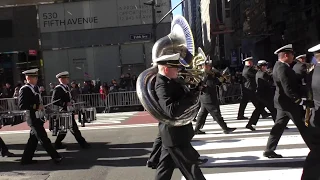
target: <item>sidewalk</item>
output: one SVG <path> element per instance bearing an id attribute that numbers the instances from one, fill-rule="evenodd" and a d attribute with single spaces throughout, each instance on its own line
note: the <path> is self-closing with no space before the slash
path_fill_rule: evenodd
<path id="1" fill-rule="evenodd" d="M 86 127 L 110 126 L 115 125 L 128 125 L 147 124 L 156 123 L 159 121 L 156 121 L 148 112 L 136 111 L 138 112 L 133 112 L 113 113 L 103 113 L 97 114 L 97 120 L 90 123 L 85 123 Z M 0 133 L 2 133 L 8 131 L 21 131 L 28 130 L 30 129 L 27 124 L 28 123 L 24 123 L 14 126 L 6 126 L 1 129 L 0 128 Z M 47 121 L 44 126 L 47 130 L 49 127 L 49 122 Z M 79 127 L 82 125 L 78 122 L 77 117 L 76 115 L 76 120 Z"/>

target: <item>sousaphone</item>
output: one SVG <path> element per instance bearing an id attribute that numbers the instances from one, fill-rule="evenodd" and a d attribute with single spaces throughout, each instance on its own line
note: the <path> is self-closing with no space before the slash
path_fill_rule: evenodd
<path id="1" fill-rule="evenodd" d="M 180 64 L 185 67 L 191 67 L 195 53 L 195 49 L 193 36 L 189 25 L 185 18 L 179 15 L 174 17 L 171 26 L 171 33 L 164 37 L 158 40 L 154 45 L 152 51 L 152 59 L 154 63 L 157 58 L 161 58 L 161 56 L 168 55 L 172 55 L 180 52 Z M 190 123 L 196 117 L 198 110 L 199 102 L 190 107 L 183 115 L 179 117 L 169 118 L 166 114 L 162 109 L 158 103 L 158 98 L 155 92 L 155 82 L 156 76 L 158 72 L 157 64 L 153 63 L 153 67 L 147 69 L 140 74 L 137 80 L 136 87 L 137 94 L 140 101 L 144 108 L 155 118 L 159 121 L 163 123 L 167 124 L 171 126 L 182 126 Z"/>

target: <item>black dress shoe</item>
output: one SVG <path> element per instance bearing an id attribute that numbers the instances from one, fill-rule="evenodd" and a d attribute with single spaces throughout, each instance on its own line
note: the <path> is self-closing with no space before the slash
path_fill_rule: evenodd
<path id="1" fill-rule="evenodd" d="M 195 133 L 196 134 L 206 134 L 206 133 L 200 130 L 196 130 Z"/>
<path id="2" fill-rule="evenodd" d="M 2 157 L 14 157 L 15 155 L 15 154 L 8 151 L 3 153 L 2 152 Z"/>
<path id="3" fill-rule="evenodd" d="M 146 166 L 149 168 L 156 169 L 157 167 L 157 163 L 151 162 L 152 161 L 147 161 Z"/>
<path id="4" fill-rule="evenodd" d="M 273 151 L 265 151 L 263 154 L 264 157 L 273 158 L 282 158 L 282 155 L 278 154 L 277 154 Z"/>
<path id="5" fill-rule="evenodd" d="M 21 165 L 29 165 L 38 163 L 38 161 L 36 160 L 32 160 L 30 161 L 21 161 Z"/>
<path id="6" fill-rule="evenodd" d="M 262 119 L 265 119 L 269 117 L 270 115 L 271 117 L 271 113 L 267 113 L 267 114 L 262 115 Z"/>
<path id="7" fill-rule="evenodd" d="M 60 164 L 64 158 L 62 157 L 58 158 L 53 159 L 53 162 L 56 164 Z"/>
<path id="8" fill-rule="evenodd" d="M 197 162 L 198 165 L 204 164 L 208 162 L 208 159 L 198 159 Z"/>
<path id="9" fill-rule="evenodd" d="M 228 128 L 222 132 L 225 134 L 228 134 L 236 130 L 238 128 Z"/>
<path id="10" fill-rule="evenodd" d="M 55 149 L 66 149 L 68 147 L 66 145 L 61 143 L 62 144 L 55 144 Z"/>
<path id="11" fill-rule="evenodd" d="M 82 149 L 87 149 L 91 148 L 91 145 L 88 143 L 86 142 L 80 145 Z"/>
<path id="12" fill-rule="evenodd" d="M 247 123 L 246 128 L 252 130 L 250 131 L 255 131 L 256 129 L 250 125 L 249 126 Z"/>
<path id="13" fill-rule="evenodd" d="M 237 120 L 244 120 L 248 119 L 248 118 L 244 116 L 242 117 L 237 117 Z"/>

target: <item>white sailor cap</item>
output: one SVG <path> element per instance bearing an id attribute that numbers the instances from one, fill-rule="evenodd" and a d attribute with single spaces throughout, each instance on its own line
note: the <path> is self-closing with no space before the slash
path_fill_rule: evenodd
<path id="1" fill-rule="evenodd" d="M 264 60 L 259 60 L 257 64 L 259 66 L 268 65 L 268 62 Z"/>
<path id="2" fill-rule="evenodd" d="M 293 49 L 293 48 L 292 44 L 287 44 L 289 45 L 286 45 L 278 49 L 274 52 L 275 55 L 279 54 L 281 52 L 294 52 Z"/>
<path id="3" fill-rule="evenodd" d="M 302 58 L 306 58 L 306 54 L 304 54 L 297 56 L 296 59 Z"/>
<path id="4" fill-rule="evenodd" d="M 244 62 L 248 61 L 252 61 L 253 59 L 253 57 L 248 57 L 242 60 Z"/>
<path id="5" fill-rule="evenodd" d="M 56 78 L 69 78 L 69 72 L 67 71 L 63 71 L 65 72 L 61 72 L 56 75 Z"/>
<path id="6" fill-rule="evenodd" d="M 161 65 L 176 66 L 181 66 L 181 64 L 179 60 L 180 60 L 180 53 L 174 53 L 176 54 L 167 55 L 163 55 L 158 58 L 154 59 L 153 62 L 153 63 Z"/>
<path id="7" fill-rule="evenodd" d="M 26 76 L 38 76 L 38 73 L 39 69 L 37 68 L 33 69 L 32 69 L 24 71 L 21 73 L 24 74 Z"/>
<path id="8" fill-rule="evenodd" d="M 319 44 L 315 46 L 314 46 L 309 49 L 308 48 L 308 52 L 310 52 L 316 54 L 320 53 L 320 44 Z"/>

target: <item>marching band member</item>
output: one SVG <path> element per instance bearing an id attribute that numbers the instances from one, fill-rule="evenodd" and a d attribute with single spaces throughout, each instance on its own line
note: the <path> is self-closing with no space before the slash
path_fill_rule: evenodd
<path id="1" fill-rule="evenodd" d="M 191 121 L 189 124 L 182 126 L 170 126 L 161 122 L 159 124 L 159 129 L 162 142 L 162 146 L 160 160 L 156 172 L 155 180 L 170 180 L 175 168 L 177 166 L 187 180 L 203 180 L 205 179 L 197 163 L 199 155 L 195 149 L 191 146 L 191 141 L 194 135 L 194 132 Z M 186 93 L 182 85 L 174 80 L 178 78 L 178 68 L 180 65 L 179 61 L 180 57 L 180 53 L 173 54 L 164 54 L 153 61 L 158 64 L 158 73 L 156 78 L 155 89 L 160 107 L 164 110 L 167 116 L 172 118 L 180 115 L 197 101 L 198 97 L 197 95 L 190 92 Z"/>
<path id="2" fill-rule="evenodd" d="M 312 78 L 312 86 L 311 84 L 313 96 L 314 106 L 311 110 L 311 115 L 308 128 L 309 127 L 308 131 L 310 132 L 312 141 L 312 145 L 315 147 L 310 148 L 310 151 L 305 161 L 303 172 L 301 179 L 302 180 L 307 180 L 320 179 L 320 171 L 319 173 L 320 165 L 320 130 L 319 132 L 320 124 L 320 109 L 319 111 L 320 103 L 320 49 L 320 44 L 309 49 L 308 51 L 314 53 L 314 55 L 317 61 L 317 63 L 314 68 Z"/>
<path id="3" fill-rule="evenodd" d="M 300 55 L 296 57 L 296 63 L 293 67 L 293 69 L 295 72 L 297 76 L 299 84 L 301 87 L 305 85 L 306 83 L 307 68 L 306 61 L 306 54 L 302 54 L 304 55 Z"/>
<path id="4" fill-rule="evenodd" d="M 55 87 L 53 93 L 52 98 L 52 102 L 58 100 L 60 101 L 55 102 L 54 105 L 61 107 L 63 111 L 68 111 L 72 109 L 71 99 L 72 99 L 69 87 L 68 88 L 69 78 L 69 72 L 68 74 L 67 70 L 56 75 L 56 77 L 59 80 L 60 84 Z M 74 117 L 74 114 L 72 114 L 72 129 L 70 129 L 70 131 L 74 136 L 82 148 L 90 148 L 90 146 L 82 136 Z M 66 135 L 66 133 L 59 133 L 55 142 L 55 145 L 56 149 L 61 149 L 66 148 L 66 146 L 62 144 L 62 142 Z"/>
<path id="5" fill-rule="evenodd" d="M 37 86 L 38 76 L 38 69 L 32 69 L 22 72 L 26 77 L 27 84 L 22 87 L 19 92 L 19 100 L 18 105 L 21 110 L 28 110 L 30 113 L 30 118 L 27 122 L 31 129 L 29 139 L 27 143 L 21 160 L 21 164 L 24 165 L 37 163 L 38 162 L 32 159 L 33 157 L 39 141 L 40 143 L 51 157 L 55 163 L 60 163 L 63 159 L 53 147 L 49 138 L 48 137 L 44 127 L 43 128 L 44 123 L 41 119 L 40 115 L 39 110 L 43 110 L 43 106 L 39 104 L 41 101 L 41 97 L 39 94 L 39 90 Z"/>
<path id="6" fill-rule="evenodd" d="M 281 155 L 274 152 L 286 126 L 290 118 L 294 122 L 306 144 L 310 147 L 310 137 L 306 127 L 303 122 L 302 105 L 306 105 L 310 104 L 310 101 L 304 100 L 301 97 L 299 90 L 299 86 L 297 83 L 297 78 L 295 73 L 289 65 L 293 62 L 294 56 L 292 44 L 290 44 L 280 48 L 273 53 L 277 54 L 279 59 L 276 63 L 273 69 L 273 77 L 276 87 L 274 99 L 274 105 L 277 110 L 277 114 L 275 123 L 271 130 L 270 134 L 265 151 L 263 154 L 265 157 L 272 158 L 282 158 Z"/>
<path id="7" fill-rule="evenodd" d="M 225 122 L 221 114 L 219 103 L 217 96 L 216 86 L 219 81 L 216 76 L 212 71 L 212 60 L 209 60 L 209 59 L 202 63 L 203 68 L 206 73 L 205 77 L 203 81 L 203 87 L 200 93 L 200 97 L 201 107 L 197 117 L 197 122 L 195 128 L 195 133 L 198 134 L 204 134 L 206 133 L 199 129 L 203 127 L 204 125 L 209 112 L 213 118 L 220 126 L 225 134 L 228 134 L 237 129 L 235 128 L 229 128 Z"/>
<path id="8" fill-rule="evenodd" d="M 256 130 L 252 126 L 252 125 L 256 125 L 259 119 L 259 116 L 266 106 L 271 113 L 272 117 L 272 118 L 275 122 L 277 110 L 274 107 L 273 99 L 274 95 L 273 82 L 272 75 L 267 73 L 267 69 L 268 63 L 264 60 L 260 60 L 257 65 L 258 69 L 258 70 L 255 77 L 256 84 L 257 86 L 256 91 L 257 99 L 259 104 L 260 105 L 256 106 L 257 113 L 253 113 L 249 120 L 247 125 L 245 126 L 248 128 L 252 130 Z"/>
<path id="9" fill-rule="evenodd" d="M 245 119 L 249 119 L 248 118 L 244 116 L 244 112 L 248 103 L 250 99 L 252 103 L 257 109 L 257 107 L 259 104 L 257 99 L 255 95 L 256 87 L 255 76 L 257 71 L 253 66 L 253 60 L 252 56 L 247 58 L 242 61 L 245 63 L 242 74 L 243 78 L 245 81 L 242 89 L 243 91 L 243 93 L 238 112 L 237 120 Z M 262 116 L 263 118 L 267 118 L 269 115 L 264 109 L 262 112 Z M 254 130 L 250 127 L 245 127 L 252 130 Z M 258 118 L 260 115 L 259 113 Z"/>
<path id="10" fill-rule="evenodd" d="M 10 152 L 9 151 L 5 143 L 1 137 L 0 138 L 0 149 L 2 157 L 10 157 L 14 156 L 14 154 Z M 0 128 L 1 130 L 1 125 Z"/>

